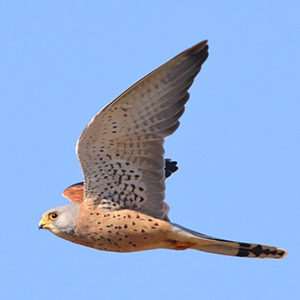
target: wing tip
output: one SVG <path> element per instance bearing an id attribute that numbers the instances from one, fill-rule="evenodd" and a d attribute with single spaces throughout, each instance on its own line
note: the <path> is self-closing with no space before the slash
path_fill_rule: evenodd
<path id="1" fill-rule="evenodd" d="M 191 47 L 186 50 L 185 51 L 186 55 L 191 55 L 193 56 L 199 54 L 201 51 L 203 55 L 207 57 L 208 55 L 208 51 L 209 47 L 208 44 L 208 40 L 204 40 L 200 42 Z"/>

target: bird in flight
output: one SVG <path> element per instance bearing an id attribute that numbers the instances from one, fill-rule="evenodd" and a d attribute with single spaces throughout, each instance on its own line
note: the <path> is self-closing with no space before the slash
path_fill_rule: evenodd
<path id="1" fill-rule="evenodd" d="M 184 51 L 137 82 L 99 112 L 88 124 L 77 141 L 76 152 L 83 172 L 84 182 L 70 186 L 63 193 L 72 203 L 67 205 L 51 209 L 44 213 L 39 224 L 39 229 L 48 229 L 57 236 L 75 243 L 106 251 L 129 252 L 161 248 L 178 250 L 193 249 L 214 253 L 241 257 L 274 258 L 283 258 L 287 253 L 282 249 L 264 245 L 218 239 L 189 229 L 171 222 L 168 217 L 168 206 L 165 202 L 165 179 L 177 169 L 176 162 L 164 159 L 164 139 L 175 131 L 179 126 L 179 119 L 182 115 L 189 97 L 188 90 L 208 56 L 208 41 L 203 41 Z"/>

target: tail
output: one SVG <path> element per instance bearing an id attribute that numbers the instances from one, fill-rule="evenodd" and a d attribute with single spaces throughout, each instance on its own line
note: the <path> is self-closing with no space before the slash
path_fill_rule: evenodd
<path id="1" fill-rule="evenodd" d="M 279 248 L 257 244 L 252 244 L 248 243 L 231 241 L 219 239 L 199 233 L 176 224 L 172 224 L 173 226 L 173 232 L 177 234 L 178 239 L 174 240 L 174 248 L 179 250 L 189 248 L 212 253 L 234 256 L 254 258 L 282 258 L 286 257 L 287 253 L 285 250 Z M 176 248 L 176 243 L 178 243 L 178 248 Z"/>

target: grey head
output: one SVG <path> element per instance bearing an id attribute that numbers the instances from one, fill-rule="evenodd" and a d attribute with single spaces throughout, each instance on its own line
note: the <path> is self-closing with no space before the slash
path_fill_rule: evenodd
<path id="1" fill-rule="evenodd" d="M 67 205 L 54 208 L 47 211 L 43 214 L 42 218 L 39 223 L 39 229 L 47 229 L 56 235 L 63 238 L 67 239 L 71 239 L 76 227 L 78 217 L 80 208 L 80 204 L 76 204 L 72 203 Z"/>

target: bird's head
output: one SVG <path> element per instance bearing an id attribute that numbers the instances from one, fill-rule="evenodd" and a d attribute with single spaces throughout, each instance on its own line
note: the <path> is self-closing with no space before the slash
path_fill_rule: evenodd
<path id="1" fill-rule="evenodd" d="M 57 207 L 49 210 L 44 213 L 39 223 L 39 229 L 47 229 L 56 235 L 65 238 L 68 236 L 73 234 L 76 227 L 77 219 L 79 214 L 80 204 L 70 204 L 63 206 Z"/>

